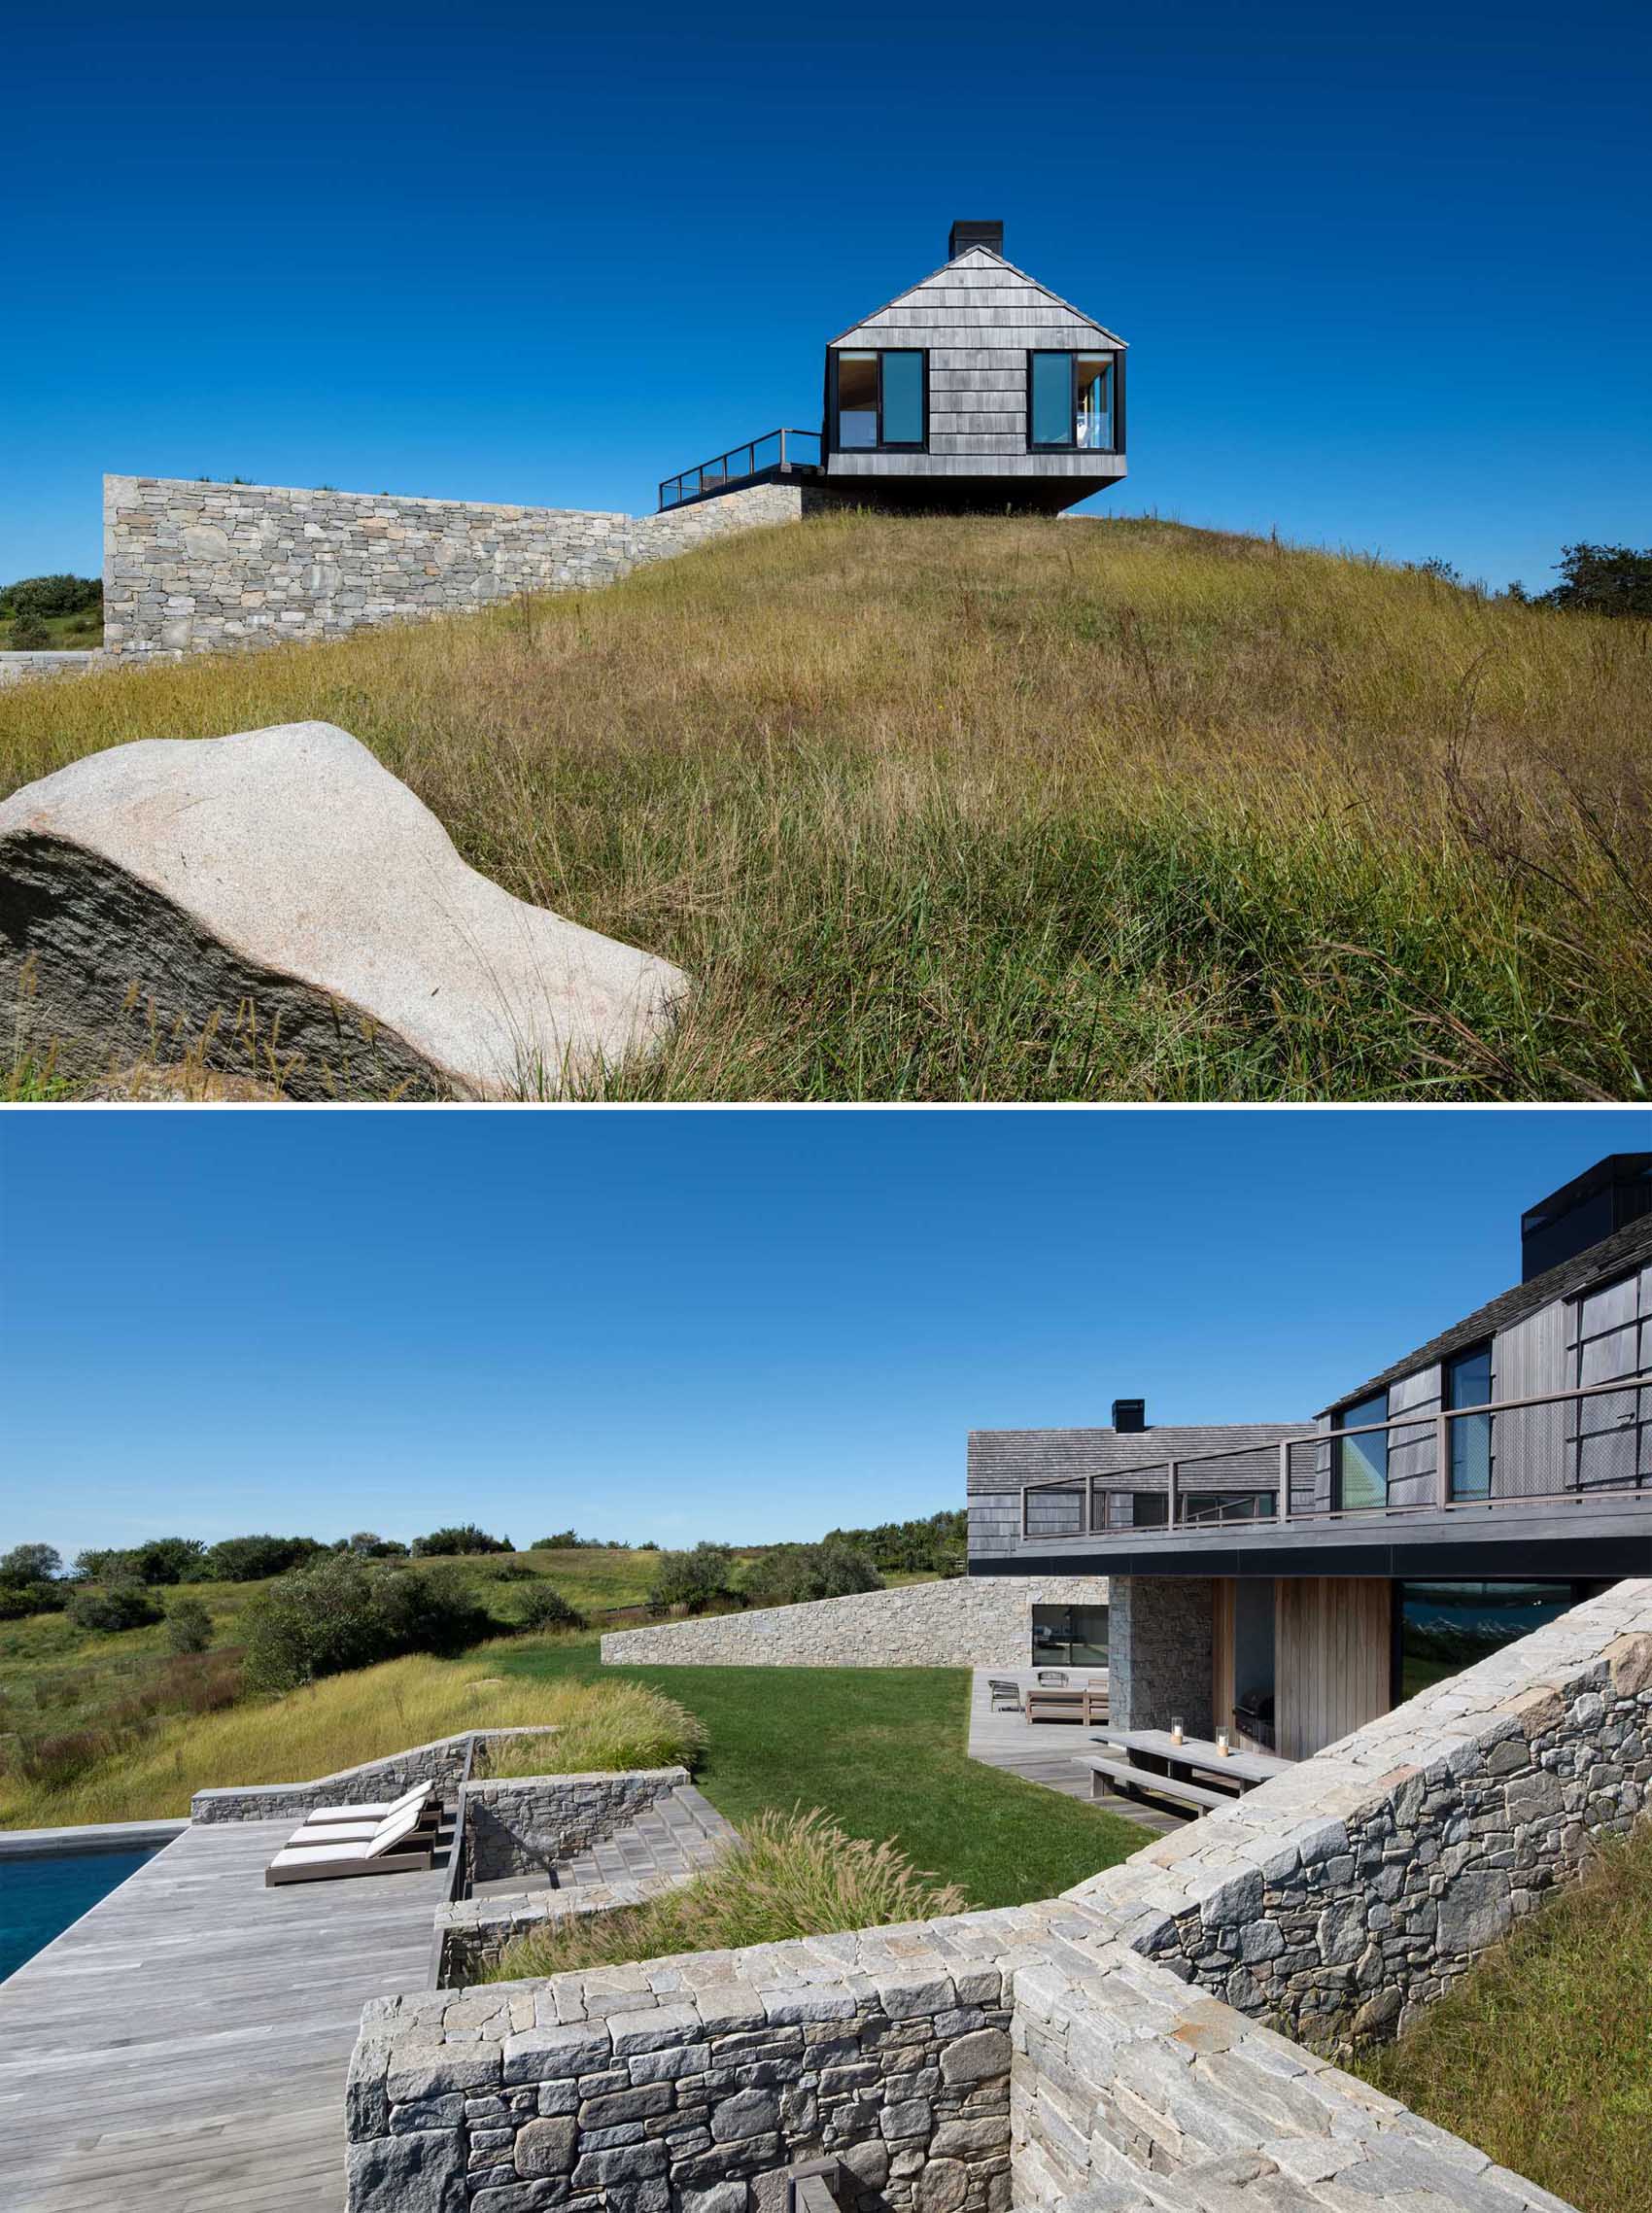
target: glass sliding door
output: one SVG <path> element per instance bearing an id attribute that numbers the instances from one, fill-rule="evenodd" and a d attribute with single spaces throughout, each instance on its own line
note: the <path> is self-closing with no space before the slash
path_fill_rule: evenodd
<path id="1" fill-rule="evenodd" d="M 1111 450 L 1113 443 L 1113 412 L 1112 399 L 1113 364 L 1110 358 L 1079 356 L 1075 364 L 1075 392 L 1076 407 L 1074 441 L 1081 449 L 1102 451 Z"/>
<path id="2" fill-rule="evenodd" d="M 1334 1436 L 1332 1447 L 1332 1508 L 1337 1511 L 1364 1509 L 1386 1505 L 1388 1479 L 1388 1432 L 1378 1429 L 1361 1435 Z M 1344 1408 L 1332 1417 L 1335 1430 L 1341 1432 L 1388 1420 L 1388 1397 L 1386 1391 Z"/>
<path id="3" fill-rule="evenodd" d="M 1450 1446 L 1449 1497 L 1454 1500 L 1489 1499 L 1492 1491 L 1492 1415 L 1479 1413 L 1448 1423 Z M 1447 1409 L 1486 1405 L 1492 1398 L 1492 1347 L 1488 1344 L 1473 1348 L 1443 1363 L 1444 1403 Z"/>
<path id="4" fill-rule="evenodd" d="M 1073 356 L 1065 353 L 1034 352 L 1031 357 L 1029 425 L 1030 443 L 1036 447 L 1066 447 L 1073 442 Z"/>
<path id="5" fill-rule="evenodd" d="M 924 441 L 924 359 L 921 351 L 885 351 L 882 356 L 882 418 L 879 443 L 884 447 L 899 446 L 919 447 Z"/>

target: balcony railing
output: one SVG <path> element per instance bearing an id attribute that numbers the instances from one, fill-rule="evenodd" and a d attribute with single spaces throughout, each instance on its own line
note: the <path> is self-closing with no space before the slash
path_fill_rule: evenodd
<path id="1" fill-rule="evenodd" d="M 660 511 L 770 475 L 786 475 L 799 468 L 818 468 L 821 457 L 821 433 L 796 429 L 778 429 L 734 448 L 708 462 L 661 481 L 658 503 Z"/>
<path id="2" fill-rule="evenodd" d="M 1563 1391 L 1451 1409 L 1428 1404 L 1376 1423 L 1306 1433 L 1268 1444 L 1151 1460 L 1086 1477 L 1047 1479 L 1021 1486 L 1020 1536 L 1024 1544 L 1095 1538 L 1139 1541 L 1159 1532 L 1229 1532 L 1237 1525 L 1358 1522 L 1372 1516 L 1486 1512 L 1510 1504 L 1587 1503 L 1606 1495 L 1652 1501 L 1652 1372 Z"/>

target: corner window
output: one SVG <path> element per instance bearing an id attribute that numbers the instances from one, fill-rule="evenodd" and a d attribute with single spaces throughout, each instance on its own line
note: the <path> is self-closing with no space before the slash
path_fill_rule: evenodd
<path id="1" fill-rule="evenodd" d="M 831 356 L 833 448 L 838 451 L 922 450 L 926 440 L 926 355 L 920 350 L 838 351 Z"/>
<path id="2" fill-rule="evenodd" d="M 1350 1511 L 1386 1505 L 1388 1478 L 1388 1431 L 1378 1428 L 1357 1435 L 1335 1435 L 1332 1446 L 1332 1511 Z M 1359 1430 L 1388 1421 L 1388 1396 L 1386 1391 L 1340 1409 L 1333 1417 L 1334 1431 Z"/>
<path id="3" fill-rule="evenodd" d="M 1116 362 L 1114 356 L 1037 351 L 1028 356 L 1028 443 L 1031 450 L 1116 451 Z"/>

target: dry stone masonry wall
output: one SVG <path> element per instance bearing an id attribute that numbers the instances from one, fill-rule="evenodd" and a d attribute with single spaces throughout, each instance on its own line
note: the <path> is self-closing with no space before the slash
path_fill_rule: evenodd
<path id="1" fill-rule="evenodd" d="M 1366 1726 L 1235 1802 L 1160 1841 L 1069 1893 L 1115 1916 L 1138 1949 L 1253 2016 L 1282 2023 L 1318 2044 L 1364 2041 L 1401 2030 L 1554 1888 L 1575 1879 L 1597 1841 L 1625 1833 L 1646 1809 L 1652 1774 L 1652 1583 L 1633 1580 L 1614 1588 Z"/>
<path id="2" fill-rule="evenodd" d="M 191 1796 L 190 1819 L 198 1823 L 300 1817 L 320 1804 L 366 1804 L 392 1799 L 420 1781 L 436 1782 L 447 1796 L 457 1793 L 473 1735 L 467 1732 L 437 1740 L 307 1782 L 202 1789 Z M 518 1727 L 473 1733 L 477 1747 L 483 1750 L 490 1742 L 555 1736 L 556 1725 L 525 1725 Z"/>
<path id="3" fill-rule="evenodd" d="M 778 2213 L 786 2163 L 835 2156 L 852 2213 L 990 2213 L 1062 2205 L 1077 2213 L 1203 2213 L 1246 2202 L 1281 2213 L 1391 2201 L 1416 2213 L 1566 2213 L 1561 2202 L 1264 2024 L 1276 2020 L 1318 2041 L 1383 2035 L 1436 1996 L 1519 1917 L 1580 1868 L 1592 1840 L 1623 1833 L 1644 1809 L 1652 1768 L 1652 1582 L 1626 1582 L 1061 1899 L 995 1913 L 388 2001 L 367 2010 L 351 2084 L 351 2213 Z"/>
<path id="4" fill-rule="evenodd" d="M 609 1633 L 601 1642 L 604 1664 L 1025 1667 L 1032 1662 L 1032 1608 L 1036 1605 L 1105 1606 L 1108 1582 L 1096 1577 L 1037 1576 L 962 1578 Z"/>
<path id="5" fill-rule="evenodd" d="M 643 516 L 259 486 L 108 475 L 105 479 L 104 656 L 112 662 L 342 636 L 354 628 L 463 611 L 530 592 L 551 592 L 610 583 L 640 565 L 673 556 L 729 532 L 800 519 L 807 495 L 783 483 L 759 485 L 659 515 Z"/>
<path id="6" fill-rule="evenodd" d="M 687 1769 L 675 1766 L 655 1770 L 472 1781 L 464 1793 L 466 1878 L 477 1884 L 543 1870 L 550 1864 L 585 1850 L 634 1819 L 637 1814 L 690 1781 Z"/>

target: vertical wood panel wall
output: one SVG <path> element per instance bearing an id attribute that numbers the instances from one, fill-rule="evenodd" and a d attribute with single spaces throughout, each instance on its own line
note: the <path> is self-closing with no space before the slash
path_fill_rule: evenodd
<path id="1" fill-rule="evenodd" d="M 1213 1722 L 1214 1727 L 1231 1726 L 1236 1691 L 1235 1672 L 1236 1611 L 1237 1599 L 1235 1578 L 1213 1578 L 1212 1592 Z"/>
<path id="2" fill-rule="evenodd" d="M 1391 1603 L 1390 1581 L 1377 1577 L 1280 1577 L 1276 1597 L 1276 1723 L 1279 1753 L 1288 1758 L 1306 1758 L 1391 1709 Z"/>

